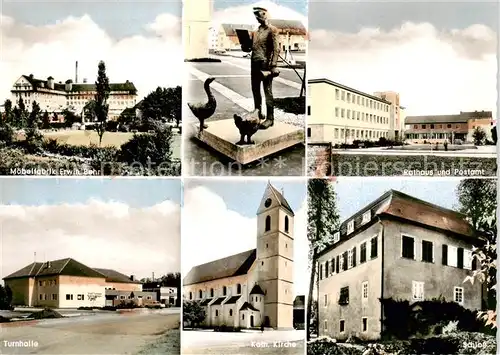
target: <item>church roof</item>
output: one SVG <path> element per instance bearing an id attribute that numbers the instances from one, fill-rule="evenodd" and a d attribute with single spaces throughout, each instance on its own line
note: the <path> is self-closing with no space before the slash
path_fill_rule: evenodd
<path id="1" fill-rule="evenodd" d="M 193 267 L 186 276 L 183 281 L 183 285 L 190 285 L 224 278 L 238 276 L 247 274 L 249 270 L 256 258 L 256 249 L 252 249 L 238 254 Z"/>
<path id="2" fill-rule="evenodd" d="M 236 304 L 236 303 L 241 297 L 241 295 L 237 295 L 239 296 L 233 296 L 228 299 L 230 300 L 228 300 L 223 304 Z"/>
<path id="3" fill-rule="evenodd" d="M 222 303 L 226 298 L 227 297 L 220 297 L 216 299 L 211 305 L 212 306 L 217 305 L 221 305 Z"/>
<path id="4" fill-rule="evenodd" d="M 250 294 L 254 294 L 265 295 L 265 294 L 260 286 L 256 284 L 252 289 L 250 293 Z"/>
<path id="5" fill-rule="evenodd" d="M 203 300 L 202 299 L 201 306 L 206 306 L 214 299 L 212 298 L 207 298 Z"/>
<path id="6" fill-rule="evenodd" d="M 290 216 L 294 216 L 294 213 L 291 207 L 288 202 L 284 197 L 282 193 L 277 190 L 269 181 L 266 189 L 266 193 L 268 190 L 276 199 L 280 206 L 284 208 L 286 210 L 292 215 Z"/>
<path id="7" fill-rule="evenodd" d="M 250 310 L 253 311 L 258 311 L 256 312 L 260 311 L 257 309 L 249 303 L 247 302 L 245 302 L 240 309 L 240 311 Z"/>

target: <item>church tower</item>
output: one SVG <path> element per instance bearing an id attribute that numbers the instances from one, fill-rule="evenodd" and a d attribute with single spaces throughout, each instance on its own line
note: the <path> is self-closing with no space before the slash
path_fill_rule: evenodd
<path id="1" fill-rule="evenodd" d="M 268 182 L 257 213 L 257 253 L 256 257 L 257 267 L 257 283 L 264 292 L 264 304 L 262 318 L 265 326 L 277 329 L 293 329 L 293 302 L 294 298 L 293 271 L 294 265 L 293 260 L 294 250 L 293 246 L 294 238 L 294 213 L 282 194 Z"/>

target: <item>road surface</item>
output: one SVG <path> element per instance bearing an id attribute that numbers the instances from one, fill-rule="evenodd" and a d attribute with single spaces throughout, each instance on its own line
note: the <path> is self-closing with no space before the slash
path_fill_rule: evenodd
<path id="1" fill-rule="evenodd" d="M 170 349 L 169 353 L 179 353 L 179 329 L 180 314 L 178 309 L 143 312 L 129 312 L 121 314 L 117 312 L 97 312 L 93 314 L 87 313 L 79 317 L 75 317 L 22 322 L 0 323 L 0 354 L 141 354 L 156 353 L 155 348 Z M 21 341 L 30 346 L 15 346 L 15 341 Z"/>
<path id="2" fill-rule="evenodd" d="M 186 63 L 188 75 L 185 91 L 185 101 L 193 103 L 206 102 L 207 98 L 203 86 L 204 80 L 209 76 L 216 77 L 211 87 L 217 102 L 217 109 L 215 113 L 207 122 L 225 119 L 233 119 L 234 113 L 241 114 L 254 109 L 250 80 L 250 61 L 245 58 L 238 58 L 227 56 L 220 56 L 222 63 Z M 244 168 L 236 164 L 232 164 L 220 154 L 201 145 L 193 138 L 196 133 L 195 125 L 200 122 L 185 105 L 183 112 L 184 146 L 183 171 L 188 175 L 203 175 L 222 176 L 233 175 L 274 176 L 278 175 L 287 176 L 303 176 L 305 171 L 305 146 L 297 146 Z M 275 97 L 298 97 L 301 89 L 301 79 L 292 69 L 280 68 L 280 76 L 273 81 L 273 92 Z M 295 116 L 296 125 L 305 125 L 305 116 Z M 298 70 L 300 75 L 304 76 L 304 70 Z M 276 115 L 276 120 L 280 119 L 279 115 Z"/>

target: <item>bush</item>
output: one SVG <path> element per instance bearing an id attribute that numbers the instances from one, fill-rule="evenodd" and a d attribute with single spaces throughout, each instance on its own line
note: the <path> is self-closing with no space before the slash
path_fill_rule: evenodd
<path id="1" fill-rule="evenodd" d="M 27 129 L 26 129 L 24 145 L 25 150 L 30 154 L 37 154 L 42 152 L 43 151 L 44 139 L 43 135 L 35 128 L 29 128 Z"/>
<path id="2" fill-rule="evenodd" d="M 290 113 L 297 115 L 304 115 L 306 108 L 305 97 L 303 96 L 301 97 L 293 97 L 275 98 L 274 100 L 275 106 L 285 112 Z"/>
<path id="3" fill-rule="evenodd" d="M 10 125 L 6 124 L 0 126 L 0 142 L 4 142 L 6 146 L 7 145 L 11 145 L 13 143 L 14 139 L 14 131 Z"/>
<path id="4" fill-rule="evenodd" d="M 117 309 L 117 307 L 113 306 L 105 306 L 101 308 L 101 310 L 110 311 L 116 311 Z"/>
<path id="5" fill-rule="evenodd" d="M 214 327 L 214 331 L 217 332 L 239 332 L 242 330 L 238 327 L 224 325 L 220 325 L 222 326 L 218 326 Z"/>

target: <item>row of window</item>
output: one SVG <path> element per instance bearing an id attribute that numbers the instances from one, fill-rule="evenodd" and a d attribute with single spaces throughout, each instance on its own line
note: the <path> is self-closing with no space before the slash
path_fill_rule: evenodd
<path id="1" fill-rule="evenodd" d="M 265 221 L 265 232 L 267 232 L 271 230 L 271 216 L 267 215 Z M 285 216 L 284 221 L 284 231 L 285 233 L 289 233 L 289 220 L 288 216 Z"/>
<path id="2" fill-rule="evenodd" d="M 319 279 L 321 280 L 330 276 L 336 273 L 339 273 L 355 267 L 357 263 L 357 248 L 356 246 L 335 257 L 320 264 L 319 267 Z M 378 236 L 375 236 L 359 244 L 359 264 L 362 264 L 369 260 L 375 259 L 378 255 Z"/>
<path id="3" fill-rule="evenodd" d="M 50 295 L 41 293 L 40 295 L 39 293 L 39 298 L 40 302 L 42 300 L 49 300 L 49 296 Z M 58 295 L 56 294 L 52 294 L 50 299 L 54 301 L 57 301 L 58 297 Z"/>
<path id="4" fill-rule="evenodd" d="M 419 281 L 412 281 L 412 300 L 415 301 L 423 301 L 425 298 L 425 282 Z M 463 305 L 464 301 L 464 288 L 459 286 L 455 286 L 453 290 L 453 301 L 462 305 Z"/>
<path id="5" fill-rule="evenodd" d="M 55 279 L 53 280 L 44 280 L 38 281 L 38 285 L 41 287 L 48 286 L 53 286 L 57 285 L 57 281 Z"/>
<path id="6" fill-rule="evenodd" d="M 452 128 L 452 124 L 416 124 L 412 126 L 415 129 L 441 129 L 446 128 L 450 129 Z M 454 128 L 460 128 L 460 124 L 456 124 Z"/>
<path id="7" fill-rule="evenodd" d="M 242 291 L 242 286 L 241 284 L 237 284 L 236 287 L 236 294 L 234 295 L 240 295 Z M 228 294 L 228 290 L 226 286 L 223 286 L 222 289 L 222 296 L 227 296 Z M 209 291 L 209 298 L 213 298 L 215 296 L 215 292 L 214 288 L 211 288 Z M 203 299 L 204 297 L 203 290 L 199 289 L 201 290 L 198 290 L 198 299 Z M 189 295 L 189 299 L 192 300 L 193 298 L 193 292 L 190 292 Z"/>
<path id="8" fill-rule="evenodd" d="M 377 139 L 382 137 L 387 138 L 389 133 L 386 131 L 369 130 L 365 129 L 345 128 L 334 128 L 334 139 L 350 139 L 348 138 L 357 139 Z"/>
<path id="9" fill-rule="evenodd" d="M 367 317 L 362 317 L 362 322 L 361 324 L 362 332 L 366 332 L 368 329 L 367 325 L 368 327 Z M 345 320 L 340 320 L 339 323 L 339 332 L 341 333 L 345 332 Z M 324 329 L 324 331 L 328 331 L 328 322 L 329 321 L 325 320 L 323 325 Z"/>
<path id="10" fill-rule="evenodd" d="M 352 93 L 336 88 L 335 91 L 335 96 L 336 100 L 340 100 L 345 101 L 348 103 L 352 103 L 363 106 L 368 108 L 382 111 L 387 112 L 389 111 L 389 105 L 380 102 L 376 100 L 370 99 L 363 96 Z"/>
<path id="11" fill-rule="evenodd" d="M 335 118 L 343 118 L 355 120 L 375 124 L 389 124 L 389 118 L 387 117 L 367 113 L 338 107 L 335 107 Z"/>
<path id="12" fill-rule="evenodd" d="M 470 270 L 476 268 L 476 263 L 471 250 L 465 249 L 460 247 L 450 246 L 443 243 L 441 257 L 442 265 L 445 265 Z M 417 248 L 414 236 L 402 235 L 402 241 L 401 243 L 402 247 L 401 254 L 403 258 L 417 260 L 416 252 Z M 434 245 L 433 241 L 421 240 L 421 261 L 425 262 L 434 263 L 435 261 Z"/>
<path id="13" fill-rule="evenodd" d="M 453 138 L 452 133 L 407 133 L 406 136 L 407 139 L 449 139 Z"/>

